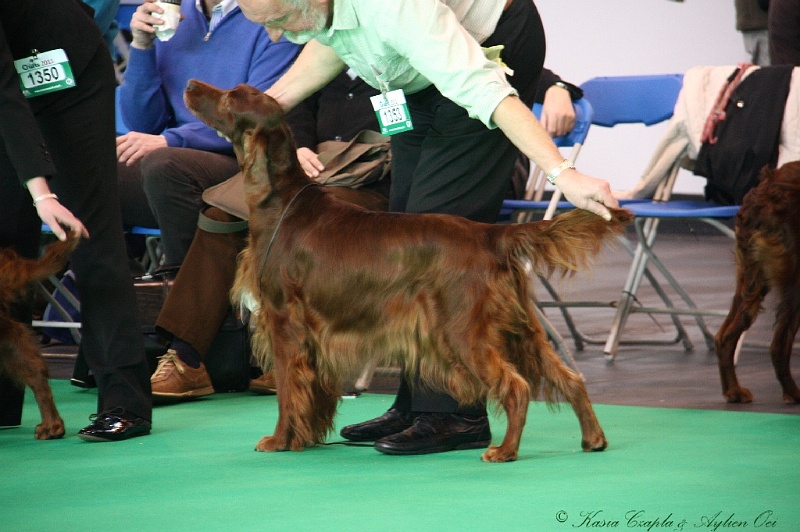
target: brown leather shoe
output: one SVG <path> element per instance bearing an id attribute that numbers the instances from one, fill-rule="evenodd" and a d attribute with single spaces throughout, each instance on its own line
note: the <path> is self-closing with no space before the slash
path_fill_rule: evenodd
<path id="1" fill-rule="evenodd" d="M 273 371 L 269 371 L 256 378 L 251 380 L 248 389 L 252 392 L 264 395 L 273 395 L 277 393 L 276 386 L 275 376 Z"/>
<path id="2" fill-rule="evenodd" d="M 179 400 L 205 396 L 215 393 L 209 376 L 203 364 L 198 368 L 191 368 L 182 362 L 174 350 L 169 349 L 165 355 L 159 357 L 159 363 L 151 378 L 152 394 L 155 399 Z"/>

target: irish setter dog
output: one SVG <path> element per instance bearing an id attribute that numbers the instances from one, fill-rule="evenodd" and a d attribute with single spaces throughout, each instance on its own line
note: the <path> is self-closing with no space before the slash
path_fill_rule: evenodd
<path id="1" fill-rule="evenodd" d="M 69 254 L 77 245 L 80 239 L 73 236 L 66 241 L 58 241 L 50 245 L 39 260 L 23 259 L 10 249 L 0 249 L 0 371 L 22 386 L 26 385 L 31 388 L 40 411 L 42 421 L 35 429 L 35 439 L 60 439 L 65 433 L 64 423 L 56 408 L 48 381 L 48 371 L 46 363 L 40 354 L 35 337 L 27 325 L 14 320 L 11 316 L 11 305 L 26 295 L 31 283 L 47 278 L 59 272 L 66 262 Z"/>
<path id="2" fill-rule="evenodd" d="M 739 384 L 735 373 L 734 352 L 741 335 L 751 326 L 761 309 L 763 300 L 771 289 L 777 296 L 776 317 L 770 351 L 773 366 L 782 388 L 784 401 L 788 403 L 800 403 L 800 391 L 791 375 L 790 360 L 794 339 L 800 326 L 800 161 L 788 163 L 775 171 L 764 167 L 759 177 L 759 184 L 747 193 L 735 221 L 736 244 L 735 251 L 737 270 L 736 288 L 730 311 L 717 333 L 715 340 L 723 393 L 728 403 L 751 402 L 753 397 L 750 391 Z"/>
<path id="3" fill-rule="evenodd" d="M 241 301 L 253 298 L 260 309 L 255 316 L 254 349 L 262 364 L 275 367 L 279 416 L 273 435 L 262 438 L 255 448 L 260 451 L 299 450 L 322 442 L 331 430 L 343 379 L 355 377 L 368 361 L 402 362 L 408 372 L 417 371 L 425 385 L 448 392 L 464 405 L 494 398 L 504 410 L 509 423 L 501 445 L 488 447 L 481 458 L 492 463 L 516 460 L 529 401 L 540 393 L 550 403 L 561 397 L 570 403 L 579 420 L 584 451 L 603 451 L 608 444 L 593 410 L 582 379 L 561 362 L 533 313 L 528 265 L 541 272 L 573 271 L 584 266 L 606 241 L 623 231 L 632 214 L 615 209 L 612 223 L 586 211 L 574 211 L 550 221 L 515 225 L 481 224 L 450 215 L 373 212 L 340 200 L 305 176 L 297 160 L 293 141 L 278 102 L 245 84 L 226 92 L 193 80 L 186 87 L 185 102 L 197 116 L 231 140 L 245 176 L 246 199 L 250 210 L 249 246 L 242 252 L 232 298 Z"/>

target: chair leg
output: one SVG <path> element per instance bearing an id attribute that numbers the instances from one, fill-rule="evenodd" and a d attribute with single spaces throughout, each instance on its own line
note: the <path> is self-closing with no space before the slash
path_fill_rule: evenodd
<path id="1" fill-rule="evenodd" d="M 74 386 L 85 388 L 95 388 L 97 385 L 94 376 L 90 374 L 89 367 L 81 350 L 79 347 L 72 376 L 70 383 Z"/>
<path id="2" fill-rule="evenodd" d="M 369 361 L 362 371 L 354 386 L 356 392 L 363 392 L 368 390 L 372 380 L 374 374 L 377 367 L 377 362 L 373 361 Z"/>

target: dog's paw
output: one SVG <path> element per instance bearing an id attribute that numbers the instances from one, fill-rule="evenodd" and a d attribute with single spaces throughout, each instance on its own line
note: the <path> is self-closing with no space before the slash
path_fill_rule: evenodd
<path id="1" fill-rule="evenodd" d="M 284 451 L 288 450 L 286 443 L 273 436 L 265 436 L 256 444 L 255 450 L 259 452 L 269 452 Z"/>
<path id="2" fill-rule="evenodd" d="M 602 431 L 598 436 L 586 441 L 586 439 L 582 440 L 582 449 L 587 452 L 598 452 L 607 449 L 608 443 Z"/>
<path id="3" fill-rule="evenodd" d="M 784 402 L 788 404 L 796 404 L 800 403 L 800 391 L 796 390 L 792 393 L 784 393 L 783 398 Z"/>
<path id="4" fill-rule="evenodd" d="M 481 456 L 482 461 L 487 462 L 499 463 L 513 461 L 517 460 L 518 454 L 517 449 L 503 449 L 502 446 L 490 446 Z"/>
<path id="5" fill-rule="evenodd" d="M 50 425 L 46 425 L 42 423 L 36 426 L 34 437 L 38 440 L 61 439 L 65 434 L 65 427 L 62 421 L 59 421 Z"/>
<path id="6" fill-rule="evenodd" d="M 753 401 L 753 396 L 751 392 L 746 388 L 742 387 L 728 389 L 724 394 L 725 398 L 728 403 L 749 403 Z"/>

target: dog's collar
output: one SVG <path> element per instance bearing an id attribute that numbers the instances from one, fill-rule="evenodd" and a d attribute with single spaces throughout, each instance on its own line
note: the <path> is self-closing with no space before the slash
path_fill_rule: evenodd
<path id="1" fill-rule="evenodd" d="M 308 188 L 321 186 L 319 183 L 309 182 L 297 191 L 295 194 L 287 204 L 280 216 L 277 222 L 264 256 L 259 275 L 259 279 L 263 278 L 263 274 L 268 260 L 269 255 L 281 225 L 293 202 L 297 199 L 300 194 Z"/>

